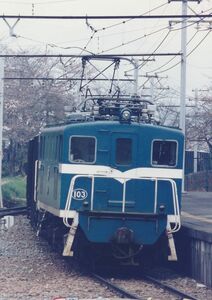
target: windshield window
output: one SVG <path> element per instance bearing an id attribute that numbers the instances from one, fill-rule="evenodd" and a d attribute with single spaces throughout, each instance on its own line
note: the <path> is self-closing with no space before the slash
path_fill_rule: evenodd
<path id="1" fill-rule="evenodd" d="M 95 159 L 96 139 L 93 137 L 89 137 L 73 136 L 75 137 L 71 137 L 70 146 L 70 161 L 72 162 L 85 163 L 83 162 L 92 163 L 96 160 Z"/>
<path id="2" fill-rule="evenodd" d="M 153 143 L 152 160 L 152 164 L 155 165 L 174 166 L 176 165 L 176 156 L 177 146 L 177 142 L 173 141 L 154 141 Z"/>

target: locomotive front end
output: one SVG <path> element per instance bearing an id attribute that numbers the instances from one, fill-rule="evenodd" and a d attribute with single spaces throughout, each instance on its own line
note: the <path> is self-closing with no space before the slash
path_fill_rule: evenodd
<path id="1" fill-rule="evenodd" d="M 70 223 L 69 216 L 70 210 L 75 212 L 76 223 L 74 229 L 80 228 L 89 244 L 95 244 L 97 249 L 99 245 L 102 252 L 102 245 L 116 257 L 124 260 L 128 257 L 149 252 L 153 247 L 161 247 L 165 249 L 164 253 L 168 254 L 168 240 L 172 241 L 172 234 L 180 228 L 180 203 L 182 172 L 182 161 L 183 137 L 180 131 L 146 124 L 107 122 L 99 122 L 88 124 L 84 133 L 80 125 L 74 129 L 74 133 L 69 139 L 69 164 L 61 165 L 61 173 L 68 178 L 68 189 L 63 193 L 67 195 L 65 203 L 65 212 L 64 223 L 70 227 L 71 234 L 70 238 L 74 243 L 72 226 L 74 222 Z M 176 259 L 176 253 L 171 246 L 170 259 Z M 160 243 L 165 241 L 165 246 Z M 156 252 L 161 253 L 157 248 Z"/>

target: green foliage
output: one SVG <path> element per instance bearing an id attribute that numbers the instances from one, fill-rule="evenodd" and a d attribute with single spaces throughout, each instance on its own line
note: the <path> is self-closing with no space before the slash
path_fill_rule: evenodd
<path id="1" fill-rule="evenodd" d="M 4 178 L 9 176 L 11 177 L 20 175 L 24 177 L 26 171 L 27 151 L 27 144 L 25 143 L 21 144 L 10 140 L 8 146 L 3 148 L 2 172 Z"/>
<path id="2" fill-rule="evenodd" d="M 26 193 L 26 178 L 24 177 L 18 176 L 16 177 L 7 177 L 3 179 L 2 190 L 4 205 L 8 207 L 21 205 L 25 205 L 26 199 L 25 201 Z"/>

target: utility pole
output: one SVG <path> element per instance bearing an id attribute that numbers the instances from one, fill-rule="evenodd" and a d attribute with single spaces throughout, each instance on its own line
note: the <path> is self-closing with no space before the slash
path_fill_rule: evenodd
<path id="1" fill-rule="evenodd" d="M 155 92 L 154 84 L 155 80 L 154 79 L 156 78 L 152 77 L 150 79 L 150 92 L 152 100 L 153 102 L 154 96 L 154 90 Z"/>
<path id="2" fill-rule="evenodd" d="M 186 17 L 184 18 L 182 18 L 182 22 L 181 41 L 181 49 L 182 53 L 181 60 L 181 84 L 180 103 L 180 127 L 185 135 L 185 119 L 186 99 L 186 64 L 187 46 L 186 48 L 187 40 L 187 21 Z M 182 0 L 182 13 L 185 17 L 187 14 L 187 0 Z"/>
<path id="3" fill-rule="evenodd" d="M 2 147 L 3 129 L 3 105 L 4 93 L 3 95 L 4 89 L 4 58 L 0 58 L 0 208 L 3 208 L 2 188 L 2 164 L 3 152 Z"/>
<path id="4" fill-rule="evenodd" d="M 181 127 L 183 133 L 185 134 L 185 119 L 186 111 L 185 113 L 186 107 L 186 87 L 187 75 L 186 71 L 187 71 L 186 65 L 187 49 L 186 44 L 187 46 L 187 22 L 188 16 L 187 14 L 188 2 L 196 2 L 200 4 L 201 0 L 170 0 L 167 2 L 182 2 L 182 17 L 181 24 L 182 22 L 181 31 L 181 80 L 180 78 L 181 83 L 180 102 L 180 129 Z"/>
<path id="5" fill-rule="evenodd" d="M 186 93 L 187 67 L 186 63 L 187 51 L 187 15 L 188 1 L 196 2 L 200 3 L 201 0 L 182 0 L 182 13 L 181 40 L 181 76 L 180 83 L 181 81 L 180 87 L 181 85 L 180 92 L 180 127 L 185 136 L 185 131 L 186 105 Z M 185 152 L 184 150 L 183 165 L 183 172 L 185 168 Z M 184 192 L 184 176 L 183 174 L 182 187 L 182 192 Z M 180 0 L 169 0 L 169 2 L 176 1 L 178 2 Z"/>
<path id="6" fill-rule="evenodd" d="M 199 92 L 207 92 L 210 90 L 200 90 L 202 89 L 198 90 L 197 88 L 191 91 L 195 92 L 194 93 L 195 107 L 195 114 L 194 112 L 195 121 L 194 119 L 195 124 L 195 128 L 197 128 L 197 123 L 198 107 L 198 101 L 202 101 L 199 98 Z M 194 141 L 194 172 L 195 174 L 198 170 L 198 140 Z"/>
<path id="7" fill-rule="evenodd" d="M 140 62 L 136 59 L 137 60 L 132 60 L 132 63 L 134 67 L 134 95 L 137 95 L 138 91 L 138 86 L 139 70 L 139 63 L 137 62 Z"/>
<path id="8" fill-rule="evenodd" d="M 194 146 L 194 173 L 197 173 L 198 157 L 198 141 L 195 141 Z M 198 89 L 196 89 L 194 90 L 195 94 L 195 129 L 197 126 L 197 117 L 198 105 L 197 107 L 198 103 Z"/>
<path id="9" fill-rule="evenodd" d="M 181 50 L 182 54 L 181 59 L 181 78 L 180 83 L 181 81 L 180 87 L 181 85 L 180 98 L 180 127 L 185 136 L 185 127 L 186 107 L 186 82 L 187 76 L 186 70 L 187 70 L 186 66 L 187 46 L 187 21 L 186 17 L 182 17 L 181 42 Z M 182 192 L 185 192 L 185 159 L 186 143 L 184 140 L 183 166 L 182 189 Z M 187 16 L 187 0 L 182 0 L 182 11 L 183 15 Z"/>
<path id="10" fill-rule="evenodd" d="M 150 91 L 150 95 L 149 95 L 151 98 L 153 102 L 158 99 L 154 99 L 155 95 L 155 90 L 169 90 L 169 87 L 163 87 L 160 82 L 161 79 L 165 79 L 169 78 L 167 76 L 165 77 L 161 77 L 156 74 L 154 75 L 143 75 L 139 77 L 141 77 L 148 78 L 150 82 L 150 87 L 143 87 L 143 89 L 149 89 Z M 162 87 L 155 87 L 155 80 L 156 78 L 158 82 L 161 86 Z"/>

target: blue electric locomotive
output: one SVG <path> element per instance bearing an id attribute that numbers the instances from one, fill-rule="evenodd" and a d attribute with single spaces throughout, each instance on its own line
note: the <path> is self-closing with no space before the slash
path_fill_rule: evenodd
<path id="1" fill-rule="evenodd" d="M 43 230 L 54 244 L 62 244 L 63 255 L 68 256 L 74 255 L 79 258 L 83 257 L 89 253 L 90 257 L 100 257 L 108 254 L 124 262 L 135 257 L 142 257 L 153 250 L 162 258 L 164 254 L 171 259 L 176 259 L 176 253 L 172 234 L 180 229 L 180 209 L 183 166 L 184 136 L 180 130 L 157 125 L 155 122 L 151 103 L 144 101 L 137 97 L 130 99 L 126 97 L 115 99 L 103 98 L 89 99 L 80 112 L 73 112 L 68 123 L 44 128 L 39 136 L 30 142 L 29 153 L 29 167 L 27 197 L 31 221 L 35 224 L 39 234 Z"/>

